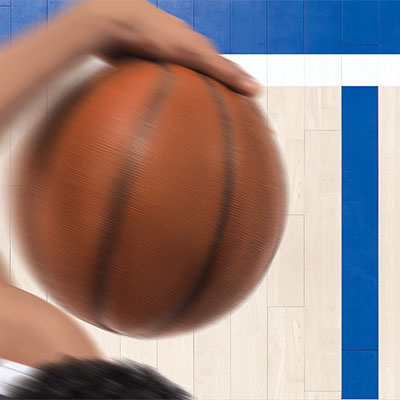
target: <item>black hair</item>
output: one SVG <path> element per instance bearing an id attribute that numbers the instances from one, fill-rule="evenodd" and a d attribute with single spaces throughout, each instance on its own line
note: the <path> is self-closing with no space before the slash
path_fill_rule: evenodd
<path id="1" fill-rule="evenodd" d="M 39 367 L 37 372 L 30 377 L 19 381 L 14 385 L 9 386 L 8 399 L 112 399 L 155 400 L 167 399 L 172 400 L 195 400 L 188 392 L 162 375 L 152 367 L 129 360 L 118 361 L 94 360 L 80 360 L 70 357 L 61 362 L 48 364 Z"/>

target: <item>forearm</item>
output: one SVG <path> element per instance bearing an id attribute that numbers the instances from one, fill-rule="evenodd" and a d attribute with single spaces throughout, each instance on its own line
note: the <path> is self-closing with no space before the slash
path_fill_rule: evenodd
<path id="1" fill-rule="evenodd" d="M 0 126 L 4 123 L 23 102 L 48 80 L 84 55 L 96 51 L 102 39 L 99 22 L 87 19 L 80 9 L 74 8 L 50 22 L 48 27 L 44 25 L 18 39 L 12 46 L 0 52 Z"/>
<path id="2" fill-rule="evenodd" d="M 44 363 L 60 361 L 62 357 L 69 356 L 81 359 L 87 359 L 102 358 L 102 354 L 83 329 L 69 316 L 57 308 L 32 294 L 12 286 L 7 285 L 0 288 L 0 333 L 0 357 L 34 367 Z"/>

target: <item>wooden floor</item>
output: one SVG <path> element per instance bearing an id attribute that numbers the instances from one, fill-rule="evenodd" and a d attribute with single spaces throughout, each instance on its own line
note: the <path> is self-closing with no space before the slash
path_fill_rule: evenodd
<path id="1" fill-rule="evenodd" d="M 400 238 L 400 223 L 399 219 L 400 213 L 400 116 L 399 112 L 400 106 L 400 87 L 380 87 L 379 92 L 379 186 L 379 194 L 380 198 L 379 205 L 379 294 L 379 361 L 380 399 L 400 399 L 400 299 L 399 292 L 400 286 L 400 254 L 399 250 Z"/>
<path id="2" fill-rule="evenodd" d="M 168 340 L 137 340 L 114 335 L 80 322 L 110 358 L 129 358 L 152 365 L 168 377 L 188 389 L 200 400 L 233 399 L 239 400 L 264 399 L 339 399 L 341 387 L 341 87 L 268 87 L 258 101 L 278 133 L 287 164 L 290 183 L 290 208 L 287 228 L 281 247 L 267 275 L 245 303 L 217 323 L 203 329 Z M 395 189 L 400 175 L 393 173 L 382 176 L 381 190 L 396 195 L 380 210 L 384 226 L 381 259 L 385 264 L 380 284 L 384 289 L 381 298 L 381 310 L 389 309 L 397 296 L 398 286 L 392 277 L 400 278 L 399 260 L 389 258 L 385 249 L 392 245 L 391 239 L 400 237 L 400 226 L 389 216 L 400 207 L 400 190 Z M 400 384 L 393 373 L 393 365 L 400 369 L 400 343 L 392 333 L 400 330 L 400 318 L 394 320 L 390 312 L 382 317 L 381 356 L 382 395 L 400 394 Z M 9 262 L 10 280 L 20 287 L 45 298 L 46 294 L 30 276 L 18 252 L 8 214 L 4 213 L 0 234 L 5 257 Z M 381 127 L 389 134 L 381 138 L 384 158 L 381 162 L 391 170 L 399 170 L 395 152 L 400 152 L 400 118 L 394 113 L 400 107 L 400 89 L 384 88 L 381 101 L 396 102 L 396 107 L 386 111 Z M 46 110 L 47 98 L 44 92 L 32 105 L 13 121 L 11 128 L 3 137 L 2 166 L 12 165 L 7 149 L 18 145 L 18 140 Z M 393 311 L 399 318 L 400 304 Z M 3 184 L 8 185 L 8 174 L 4 175 Z M 49 92 L 49 105 L 53 101 Z"/>

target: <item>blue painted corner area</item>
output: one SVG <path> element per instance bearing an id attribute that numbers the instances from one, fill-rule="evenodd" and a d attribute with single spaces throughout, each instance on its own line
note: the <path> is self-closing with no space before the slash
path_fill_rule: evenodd
<path id="1" fill-rule="evenodd" d="M 227 54 L 391 54 L 400 54 L 400 0 L 149 0 L 154 5 L 185 21 L 196 30 L 212 39 L 220 52 Z M 17 34 L 55 14 L 70 4 L 76 4 L 76 0 L 0 0 L 0 7 L 11 7 L 12 33 Z M 8 26 L 2 25 L 1 30 L 6 30 Z"/>
<path id="2" fill-rule="evenodd" d="M 378 87 L 342 87 L 342 307 L 343 393 L 351 393 L 351 397 L 342 398 L 361 398 L 376 399 L 376 389 L 371 382 L 377 382 L 378 366 L 366 368 L 363 381 L 350 380 L 357 356 L 352 354 L 365 351 L 378 353 Z M 350 357 L 351 362 L 345 363 L 346 357 Z M 358 366 L 362 371 L 363 365 Z M 359 396 L 353 395 L 359 392 Z"/>

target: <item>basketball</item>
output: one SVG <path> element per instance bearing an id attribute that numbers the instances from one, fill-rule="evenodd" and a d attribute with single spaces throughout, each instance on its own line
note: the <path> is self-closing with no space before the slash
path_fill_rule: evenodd
<path id="1" fill-rule="evenodd" d="M 287 207 L 287 188 L 285 168 L 276 136 L 254 100 L 231 90 L 220 82 L 193 70 L 170 63 L 158 63 L 140 59 L 131 59 L 98 74 L 65 101 L 61 108 L 49 117 L 41 130 L 26 139 L 18 156 L 14 208 L 18 239 L 33 273 L 55 301 L 75 316 L 103 329 L 128 336 L 146 338 L 174 335 L 202 327 L 220 318 L 243 302 L 262 280 L 277 250 L 285 227 Z"/>

